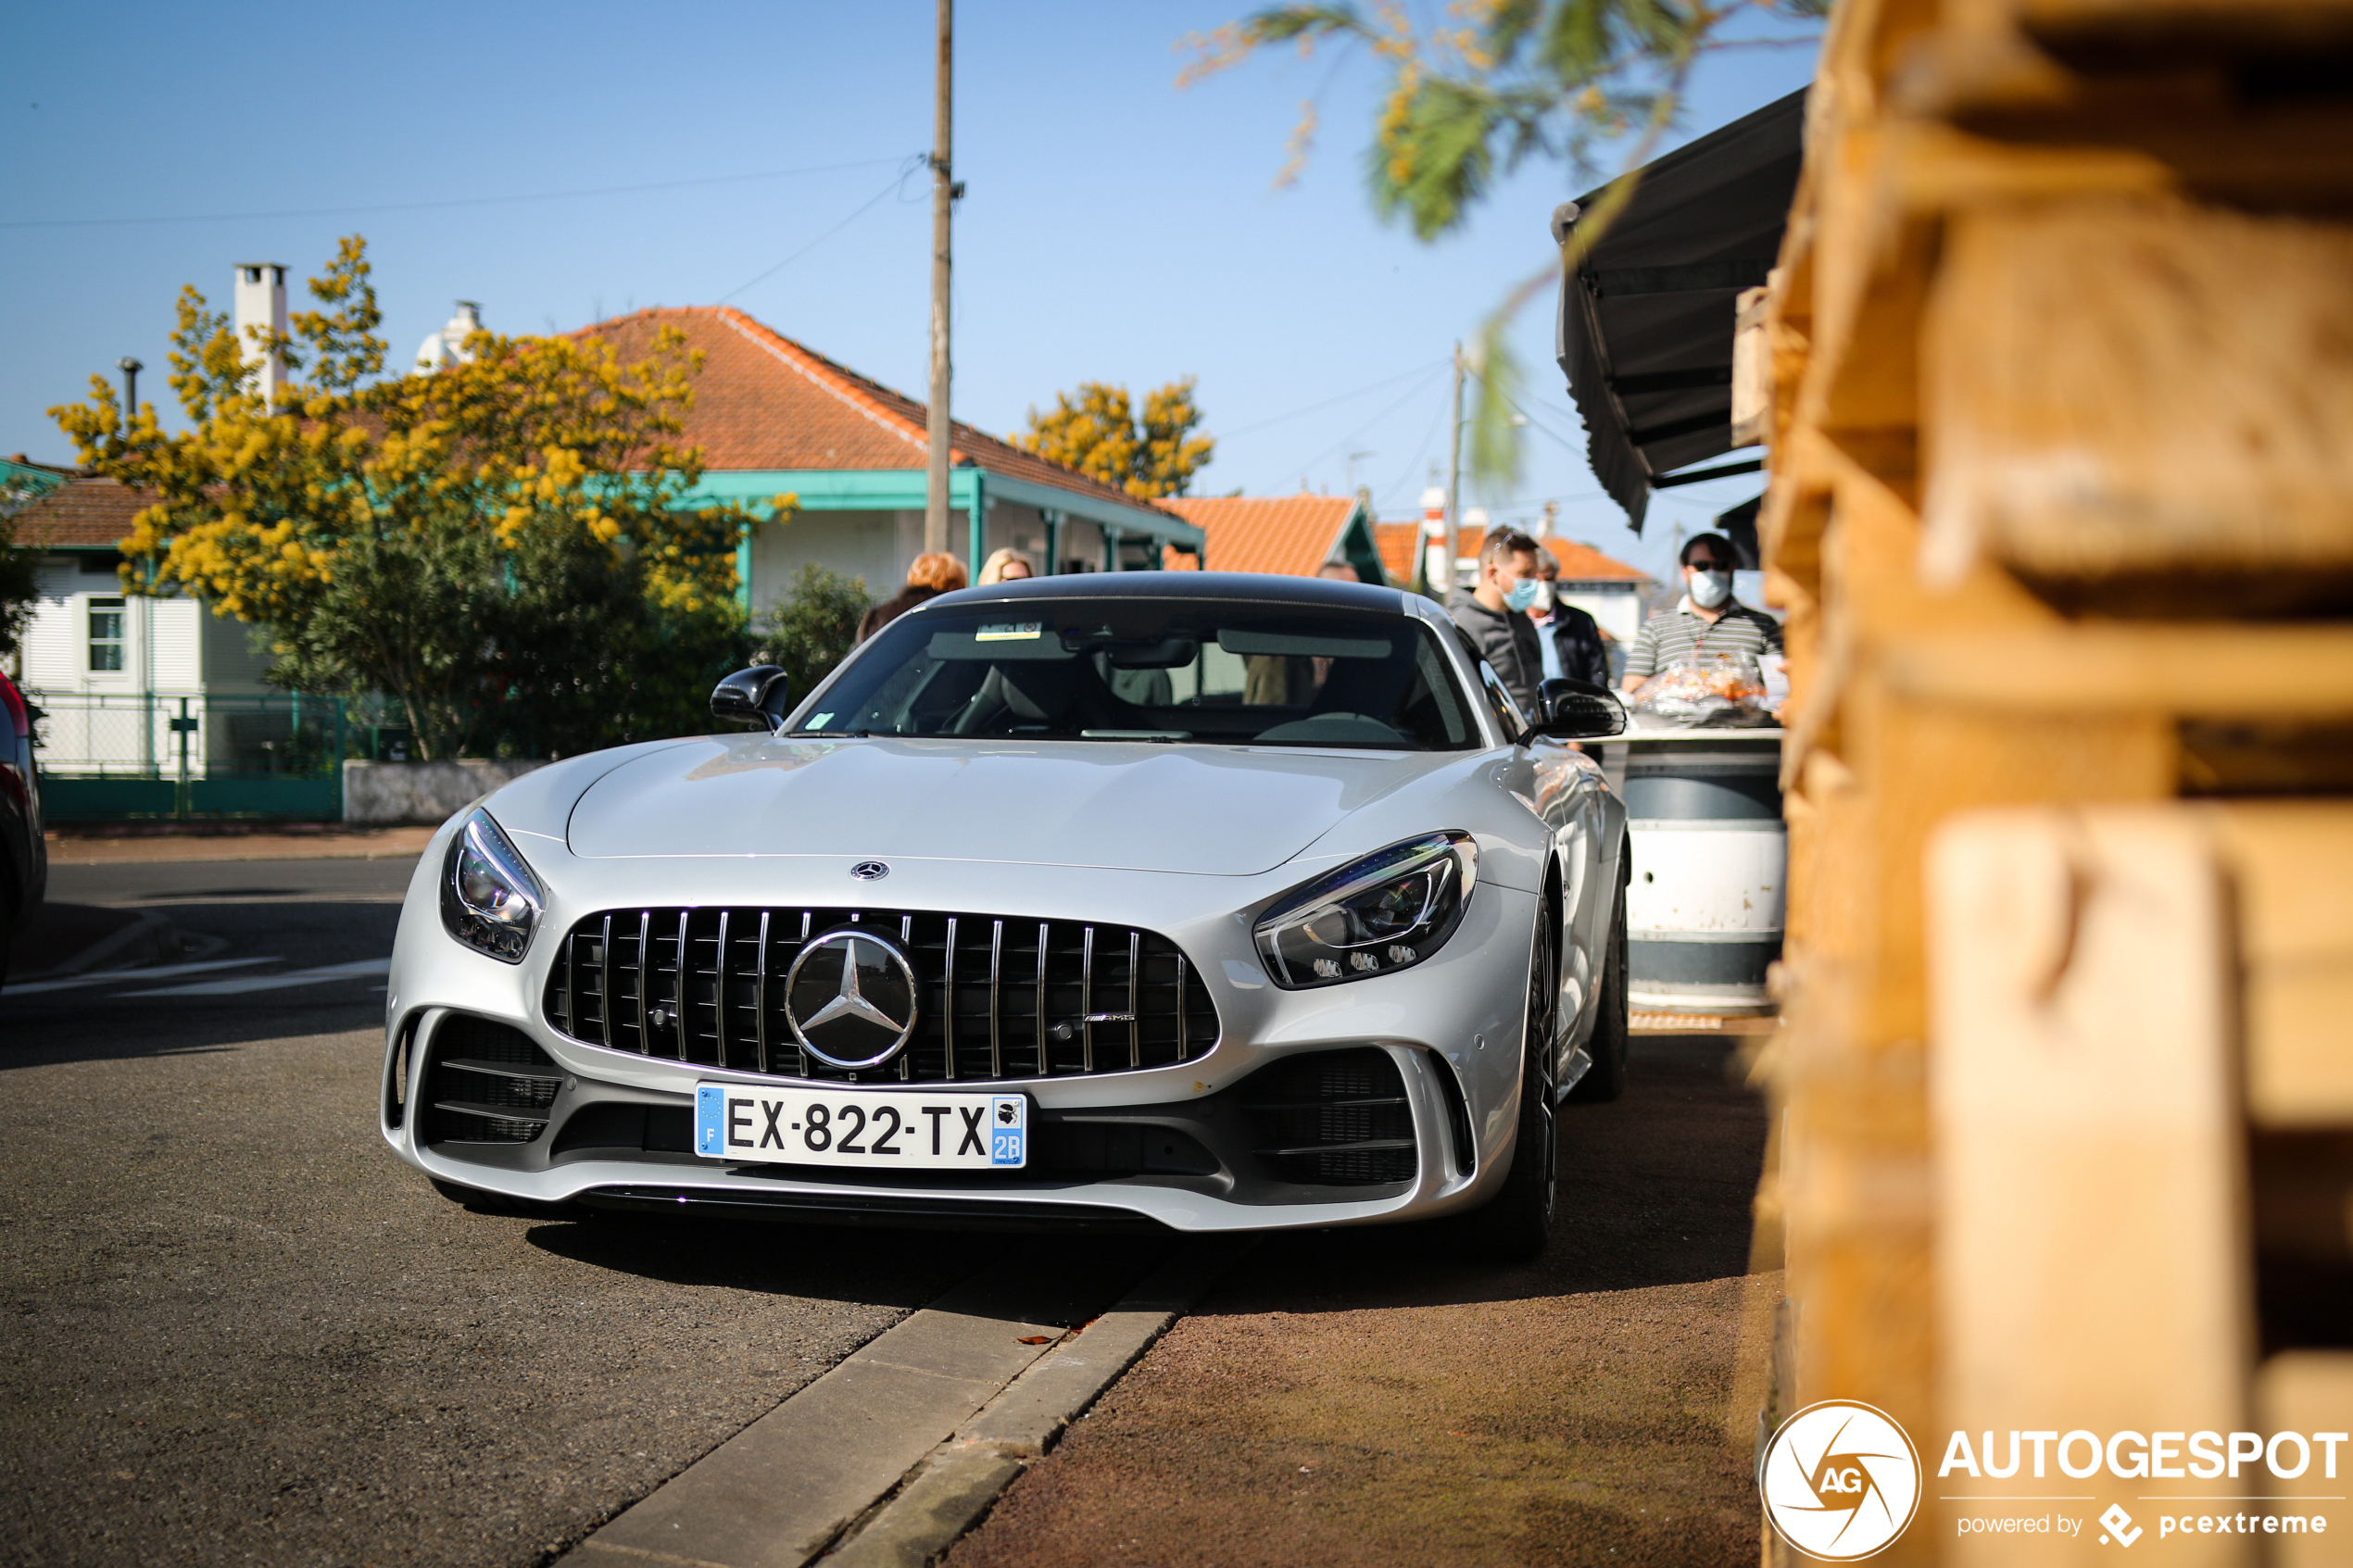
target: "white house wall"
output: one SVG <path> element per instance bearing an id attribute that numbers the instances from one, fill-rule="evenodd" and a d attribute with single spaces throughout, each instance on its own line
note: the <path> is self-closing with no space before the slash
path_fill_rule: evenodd
<path id="1" fill-rule="evenodd" d="M 1629 583 L 1626 586 L 1603 588 L 1587 585 L 1559 592 L 1561 601 L 1592 614 L 1600 627 L 1620 642 L 1630 644 L 1639 633 L 1644 618 L 1639 584 Z"/>
<path id="2" fill-rule="evenodd" d="M 112 573 L 88 571 L 73 558 L 47 558 L 38 571 L 38 604 L 18 664 L 22 685 L 40 692 L 123 695 L 150 691 L 189 695 L 206 691 L 255 692 L 265 690 L 260 678 L 269 661 L 253 652 L 247 625 L 211 616 L 194 598 L 126 596 Z M 93 599 L 124 600 L 124 659 L 120 671 L 93 671 L 89 663 L 89 617 Z"/>
<path id="3" fill-rule="evenodd" d="M 258 634 L 261 629 L 232 618 L 218 616 L 198 606 L 189 606 L 198 610 L 200 658 L 198 668 L 204 690 L 213 693 L 257 694 L 271 691 L 262 678 L 272 660 L 266 651 L 257 651 Z"/>
<path id="4" fill-rule="evenodd" d="M 897 592 L 921 546 L 922 513 L 898 510 L 814 510 L 801 512 L 784 524 L 764 521 L 754 534 L 751 565 L 750 600 L 754 615 L 762 614 L 784 594 L 795 574 L 804 564 L 814 564 L 838 574 L 863 579 L 870 597 L 884 600 Z"/>
<path id="5" fill-rule="evenodd" d="M 814 564 L 841 575 L 863 579 L 870 596 L 879 601 L 897 594 L 922 546 L 923 513 L 913 510 L 812 510 L 800 513 L 785 524 L 763 521 L 753 536 L 749 601 L 755 615 L 763 614 L 786 590 L 801 565 Z M 1040 509 L 1029 505 L 989 500 L 984 528 L 984 556 L 1004 546 L 1021 550 L 1042 568 L 1047 562 L 1048 524 Z M 1105 564 L 1103 530 L 1092 521 L 1065 517 L 1061 526 L 1058 552 L 1063 570 L 1101 571 Z M 950 514 L 950 548 L 961 560 L 968 551 L 967 514 L 960 509 Z"/>

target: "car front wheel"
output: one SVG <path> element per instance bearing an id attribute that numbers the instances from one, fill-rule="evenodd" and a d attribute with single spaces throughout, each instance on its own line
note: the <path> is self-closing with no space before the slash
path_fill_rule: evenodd
<path id="1" fill-rule="evenodd" d="M 1540 916 L 1532 947 L 1522 1052 L 1522 1081 L 1512 1163 L 1494 1199 L 1470 1216 L 1472 1246 L 1480 1256 L 1498 1262 L 1523 1262 L 1540 1256 L 1547 1243 L 1556 1199 L 1557 1122 L 1554 1100 L 1554 1004 L 1556 992 L 1551 921 Z"/>

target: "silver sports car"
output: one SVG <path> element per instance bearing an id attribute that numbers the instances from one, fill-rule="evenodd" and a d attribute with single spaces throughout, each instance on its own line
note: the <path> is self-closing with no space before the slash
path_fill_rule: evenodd
<path id="1" fill-rule="evenodd" d="M 1495 1256 L 1541 1249 L 1553 1209 L 1557 1101 L 1620 1092 L 1626 1051 L 1626 814 L 1595 761 L 1567 742 L 1617 734 L 1623 709 L 1597 687 L 1551 682 L 1531 722 L 1437 607 L 1399 590 L 1283 577 L 1158 572 L 1051 577 L 943 595 L 891 622 L 797 705 L 768 666 L 722 682 L 712 709 L 759 733 L 647 743 L 560 760 L 507 785 L 446 824 L 422 859 L 402 912 L 388 989 L 382 1135 L 447 1196 L 479 1207 L 662 1209 L 847 1222 L 1162 1225 L 1184 1232 L 1316 1227 L 1453 1215 Z"/>

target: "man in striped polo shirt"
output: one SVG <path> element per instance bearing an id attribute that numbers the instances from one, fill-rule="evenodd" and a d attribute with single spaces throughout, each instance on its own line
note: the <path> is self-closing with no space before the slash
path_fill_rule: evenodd
<path id="1" fill-rule="evenodd" d="M 1744 656 L 1754 664 L 1764 653 L 1782 649 L 1782 627 L 1772 617 L 1738 602 L 1730 592 L 1737 558 L 1730 542 L 1719 533 L 1703 532 L 1686 542 L 1679 558 L 1686 594 L 1674 608 L 1649 616 L 1631 649 L 1622 681 L 1622 689 L 1631 696 L 1660 671 L 1718 655 Z"/>

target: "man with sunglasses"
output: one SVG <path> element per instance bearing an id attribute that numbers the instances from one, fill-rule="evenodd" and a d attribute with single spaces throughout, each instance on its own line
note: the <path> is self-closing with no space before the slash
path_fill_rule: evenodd
<path id="1" fill-rule="evenodd" d="M 1752 665 L 1782 647 L 1782 627 L 1772 617 L 1738 602 L 1730 593 L 1737 557 L 1730 540 L 1717 533 L 1702 533 L 1686 542 L 1679 558 L 1686 593 L 1675 608 L 1650 616 L 1630 650 L 1621 686 L 1630 696 L 1661 671 L 1715 657 L 1743 657 Z"/>

